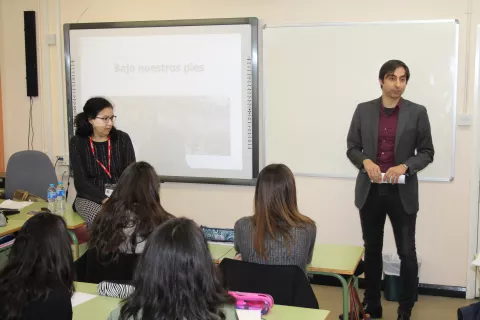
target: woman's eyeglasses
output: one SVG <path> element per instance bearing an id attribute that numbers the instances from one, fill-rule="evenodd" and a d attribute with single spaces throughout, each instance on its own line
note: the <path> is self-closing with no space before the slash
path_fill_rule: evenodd
<path id="1" fill-rule="evenodd" d="M 115 123 L 115 121 L 117 117 L 118 116 L 114 116 L 110 117 L 96 117 L 96 118 L 101 120 L 105 123 L 107 124 L 109 120 L 111 120 L 113 124 L 114 121 Z"/>

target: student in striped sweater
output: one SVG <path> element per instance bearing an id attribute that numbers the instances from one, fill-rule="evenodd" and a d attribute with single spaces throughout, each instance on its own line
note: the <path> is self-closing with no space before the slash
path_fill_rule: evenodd
<path id="1" fill-rule="evenodd" d="M 296 188 L 294 177 L 290 169 L 282 164 L 271 164 L 261 171 L 257 180 L 254 203 L 254 215 L 241 218 L 235 224 L 235 249 L 237 253 L 237 259 L 255 263 L 281 265 L 297 265 L 306 272 L 306 265 L 311 263 L 316 236 L 316 227 L 314 221 L 308 217 L 300 213 L 297 205 Z"/>

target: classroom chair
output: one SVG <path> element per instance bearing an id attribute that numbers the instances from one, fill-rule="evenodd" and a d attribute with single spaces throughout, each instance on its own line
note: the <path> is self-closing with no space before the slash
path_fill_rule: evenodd
<path id="1" fill-rule="evenodd" d="M 24 190 L 30 193 L 46 200 L 47 190 L 50 184 L 57 184 L 57 178 L 54 166 L 48 156 L 43 152 L 32 150 L 27 150 L 15 153 L 9 158 L 6 169 L 5 194 L 5 199 L 12 199 L 15 191 L 18 190 Z"/>
<path id="2" fill-rule="evenodd" d="M 10 252 L 11 248 L 13 244 L 7 247 L 3 248 L 0 249 L 0 269 L 1 271 L 6 264 L 8 260 L 8 256 Z"/>
<path id="3" fill-rule="evenodd" d="M 129 254 L 121 253 L 116 260 L 112 260 L 107 263 L 105 257 L 99 257 L 97 250 L 94 248 L 89 248 L 74 264 L 77 278 L 76 280 L 80 282 L 95 283 L 97 284 L 103 281 L 132 281 L 135 269 L 135 268 L 139 255 L 135 254 Z"/>
<path id="4" fill-rule="evenodd" d="M 259 264 L 225 258 L 221 262 L 219 266 L 222 273 L 222 277 L 224 284 L 229 290 L 234 291 L 270 294 L 273 298 L 275 304 L 316 309 L 319 309 L 319 305 L 312 288 L 306 275 L 302 269 L 297 266 L 293 265 L 286 266 L 282 265 L 271 265 Z"/>
<path id="5" fill-rule="evenodd" d="M 458 320 L 476 320 L 480 319 L 480 302 L 477 302 L 461 308 L 457 309 L 457 314 Z"/>

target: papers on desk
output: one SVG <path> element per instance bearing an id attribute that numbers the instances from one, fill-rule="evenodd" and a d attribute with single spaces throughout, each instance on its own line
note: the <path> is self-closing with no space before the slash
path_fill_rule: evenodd
<path id="1" fill-rule="evenodd" d="M 7 209 L 15 209 L 20 210 L 32 204 L 34 202 L 26 201 L 20 201 L 6 200 L 1 203 L 0 204 L 0 208 Z"/>
<path id="2" fill-rule="evenodd" d="M 82 304 L 92 299 L 97 297 L 97 295 L 87 294 L 88 293 L 75 292 L 72 297 L 71 299 L 72 307 Z"/>
<path id="3" fill-rule="evenodd" d="M 239 320 L 261 320 L 261 310 L 248 310 L 236 309 L 236 312 Z"/>
<path id="4" fill-rule="evenodd" d="M 399 176 L 397 184 L 405 184 L 405 175 L 400 175 L 402 176 Z M 385 173 L 382 173 L 382 182 L 380 183 L 385 184 L 391 184 L 390 182 L 386 181 L 384 181 L 384 179 Z M 374 181 L 371 180 L 372 184 Z"/>

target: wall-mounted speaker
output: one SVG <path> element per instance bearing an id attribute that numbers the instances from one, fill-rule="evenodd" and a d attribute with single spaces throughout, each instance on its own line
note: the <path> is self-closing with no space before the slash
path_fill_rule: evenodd
<path id="1" fill-rule="evenodd" d="M 36 23 L 36 15 L 35 11 L 24 11 L 24 22 L 25 44 L 26 73 L 26 78 L 27 96 L 32 97 L 38 97 L 38 79 L 37 58 Z"/>

